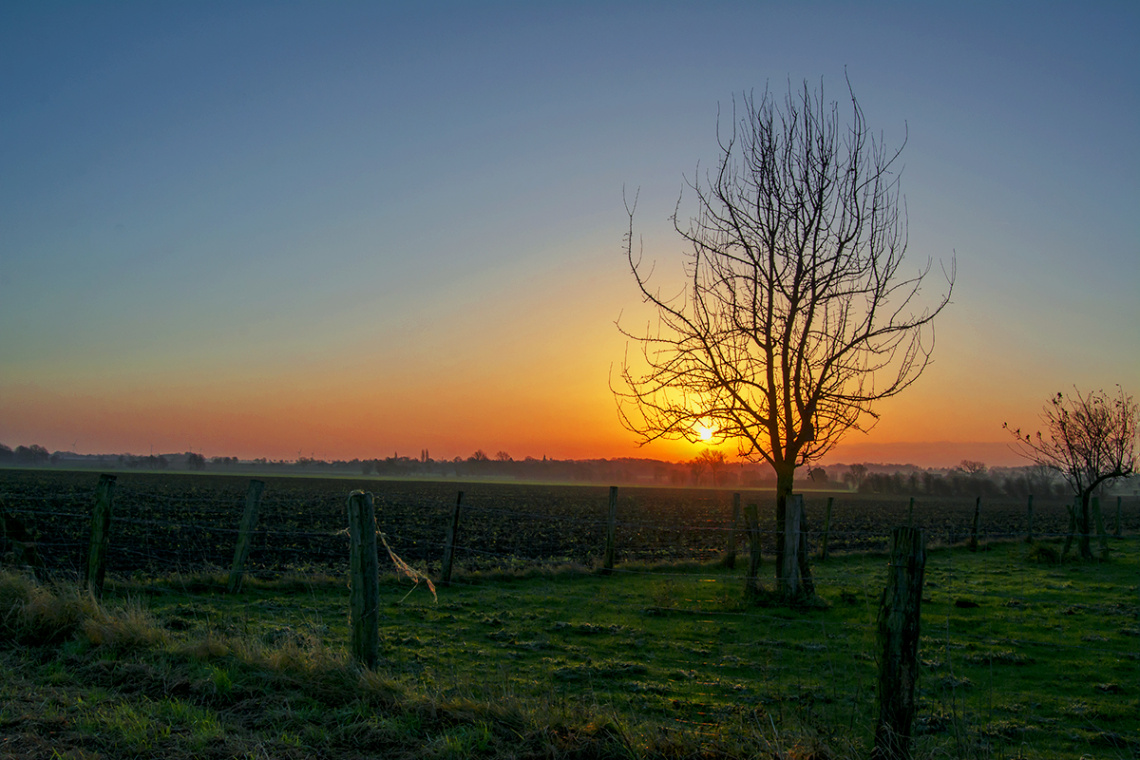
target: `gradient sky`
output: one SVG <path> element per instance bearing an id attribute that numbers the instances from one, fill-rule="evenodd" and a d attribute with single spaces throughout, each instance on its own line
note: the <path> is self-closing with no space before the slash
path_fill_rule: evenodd
<path id="1" fill-rule="evenodd" d="M 854 433 L 828 460 L 956 464 L 962 457 L 1015 465 L 1001 423 L 1033 426 L 1044 401 L 1058 390 L 1140 386 L 1140 4 L 1133 2 L 800 3 L 796 2 L 61 3 L 0 1 L 0 442 L 92 453 L 201 451 L 208 456 L 366 458 L 430 451 L 436 458 L 505 450 L 514 456 L 691 458 L 692 445 L 639 447 L 619 424 L 607 378 L 625 349 L 613 321 L 638 315 L 638 299 L 623 258 L 623 187 L 640 188 L 637 228 L 659 269 L 679 271 L 683 249 L 668 222 L 685 178 L 716 157 L 716 114 L 742 92 L 811 80 L 839 99 L 846 70 L 872 128 L 894 146 L 908 133 L 902 184 L 909 216 L 910 262 L 958 263 L 954 300 L 938 321 L 935 363 L 908 393 L 878 406 L 883 418 L 870 434 Z"/>

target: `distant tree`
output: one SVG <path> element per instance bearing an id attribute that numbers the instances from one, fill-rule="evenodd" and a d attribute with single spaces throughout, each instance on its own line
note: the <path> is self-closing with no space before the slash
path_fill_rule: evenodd
<path id="1" fill-rule="evenodd" d="M 980 476 L 985 474 L 987 468 L 984 462 L 965 459 L 961 461 L 959 466 L 968 476 Z"/>
<path id="2" fill-rule="evenodd" d="M 50 461 L 50 454 L 45 447 L 38 444 L 34 444 L 30 446 L 19 445 L 14 452 L 14 458 L 17 463 L 36 465 L 41 465 Z"/>
<path id="3" fill-rule="evenodd" d="M 0 463 L 5 463 L 13 461 L 15 457 L 14 451 L 6 445 L 0 443 Z"/>
<path id="4" fill-rule="evenodd" d="M 829 481 L 829 477 L 826 469 L 819 467 L 809 469 L 808 478 L 811 482 L 818 483 L 825 483 Z"/>
<path id="5" fill-rule="evenodd" d="M 510 454 L 502 450 L 496 453 L 495 458 L 498 462 L 512 462 L 514 461 Z"/>
<path id="6" fill-rule="evenodd" d="M 700 485 L 701 477 L 707 470 L 710 474 L 713 488 L 720 486 L 721 475 L 728 464 L 727 460 L 723 452 L 712 449 L 706 449 L 688 463 L 692 479 L 693 485 Z"/>
<path id="7" fill-rule="evenodd" d="M 847 473 L 844 474 L 843 480 L 852 488 L 857 491 L 861 489 L 862 485 L 868 474 L 868 470 L 866 464 L 854 464 L 849 466 Z"/>
<path id="8" fill-rule="evenodd" d="M 481 463 L 490 461 L 488 455 L 481 449 L 477 449 L 471 457 L 469 457 L 468 461 L 474 463 Z"/>
<path id="9" fill-rule="evenodd" d="M 193 470 L 204 470 L 206 465 L 206 460 L 205 456 L 199 453 L 190 452 L 187 457 L 187 463 L 189 468 Z"/>
<path id="10" fill-rule="evenodd" d="M 1075 496 L 1079 498 L 1079 550 L 1082 558 L 1093 559 L 1090 544 L 1090 500 L 1097 488 L 1107 481 L 1129 477 L 1135 472 L 1137 437 L 1140 426 L 1140 408 L 1130 395 L 1117 385 L 1118 393 L 1111 397 L 1102 390 L 1082 394 L 1077 388 L 1069 397 L 1059 392 L 1046 404 L 1041 415 L 1045 430 L 1031 434 L 1004 425 L 1016 438 L 1018 451 L 1030 461 L 1055 471 L 1068 483 Z"/>

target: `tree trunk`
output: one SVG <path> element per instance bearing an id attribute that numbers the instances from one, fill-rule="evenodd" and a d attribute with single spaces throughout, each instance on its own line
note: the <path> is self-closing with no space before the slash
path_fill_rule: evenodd
<path id="1" fill-rule="evenodd" d="M 784 589 L 786 582 L 783 571 L 785 537 L 787 518 L 787 505 L 793 491 L 795 466 L 782 465 L 774 468 L 777 476 L 776 497 L 776 589 Z M 798 585 L 803 596 L 814 596 L 814 584 L 811 572 L 806 536 L 806 514 L 801 514 L 800 539 L 798 554 L 800 578 Z"/>
<path id="2" fill-rule="evenodd" d="M 1090 521 L 1090 493 L 1086 492 L 1081 494 L 1081 503 L 1079 517 L 1079 550 L 1081 558 L 1090 560 L 1094 558 L 1091 550 L 1090 541 L 1091 528 Z"/>
<path id="3" fill-rule="evenodd" d="M 1062 560 L 1067 557 L 1071 548 L 1076 530 L 1077 520 L 1077 507 L 1076 500 L 1071 504 L 1065 505 L 1069 516 L 1068 529 L 1062 552 Z"/>
<path id="4" fill-rule="evenodd" d="M 785 580 L 783 576 L 785 535 L 787 512 L 787 502 L 792 493 L 794 476 L 794 467 L 782 466 L 774 467 L 777 478 L 776 495 L 776 589 L 784 588 Z"/>

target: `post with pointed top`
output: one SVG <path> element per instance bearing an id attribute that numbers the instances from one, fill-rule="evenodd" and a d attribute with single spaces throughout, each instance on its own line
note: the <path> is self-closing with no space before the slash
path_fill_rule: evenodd
<path id="1" fill-rule="evenodd" d="M 609 490 L 608 515 L 605 539 L 605 550 L 602 574 L 607 575 L 612 574 L 613 570 L 615 555 L 616 521 L 617 494 L 618 490 L 617 486 L 611 486 Z"/>
<path id="2" fill-rule="evenodd" d="M 86 586 L 97 599 L 101 597 L 105 579 L 106 555 L 112 514 L 113 496 L 117 476 L 112 474 L 101 474 L 96 488 L 94 505 L 92 515 L 91 531 L 85 582 Z"/>
<path id="3" fill-rule="evenodd" d="M 440 585 L 445 587 L 450 585 L 461 510 L 464 491 L 459 491 L 455 505 L 453 509 L 451 522 L 446 535 L 444 553 L 441 565 Z"/>
<path id="4" fill-rule="evenodd" d="M 373 494 L 357 490 L 348 496 L 348 510 L 350 541 L 350 598 L 351 652 L 354 659 L 366 668 L 375 669 L 379 659 L 379 566 L 377 548 L 375 515 Z"/>
<path id="5" fill-rule="evenodd" d="M 880 712 L 871 756 L 873 760 L 910 760 L 913 723 L 915 711 L 915 688 L 919 672 L 918 648 L 919 644 L 921 595 L 924 575 L 926 543 L 923 531 L 909 527 L 900 527 L 893 530 L 890 562 L 886 586 L 878 618 L 878 640 L 881 658 L 879 674 L 878 695 Z"/>
<path id="6" fill-rule="evenodd" d="M 228 593 L 233 594 L 239 593 L 243 583 L 245 566 L 249 555 L 253 532 L 257 524 L 261 495 L 265 485 L 263 481 L 252 479 L 249 483 L 245 500 L 245 506 L 228 582 Z"/>

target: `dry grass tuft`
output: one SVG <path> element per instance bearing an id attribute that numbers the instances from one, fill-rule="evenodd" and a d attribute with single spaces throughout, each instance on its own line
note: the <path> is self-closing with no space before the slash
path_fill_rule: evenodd
<path id="1" fill-rule="evenodd" d="M 7 572 L 0 574 L 0 632 L 17 641 L 40 644 L 56 642 L 69 636 L 77 630 L 87 618 L 98 613 L 99 605 L 89 594 L 76 588 L 46 587 L 29 577 Z"/>
<path id="2" fill-rule="evenodd" d="M 82 633 L 92 645 L 119 653 L 162 646 L 168 642 L 168 635 L 157 624 L 152 614 L 137 602 L 133 601 L 120 608 L 109 610 L 100 605 L 96 605 L 90 610 L 79 626 Z"/>

